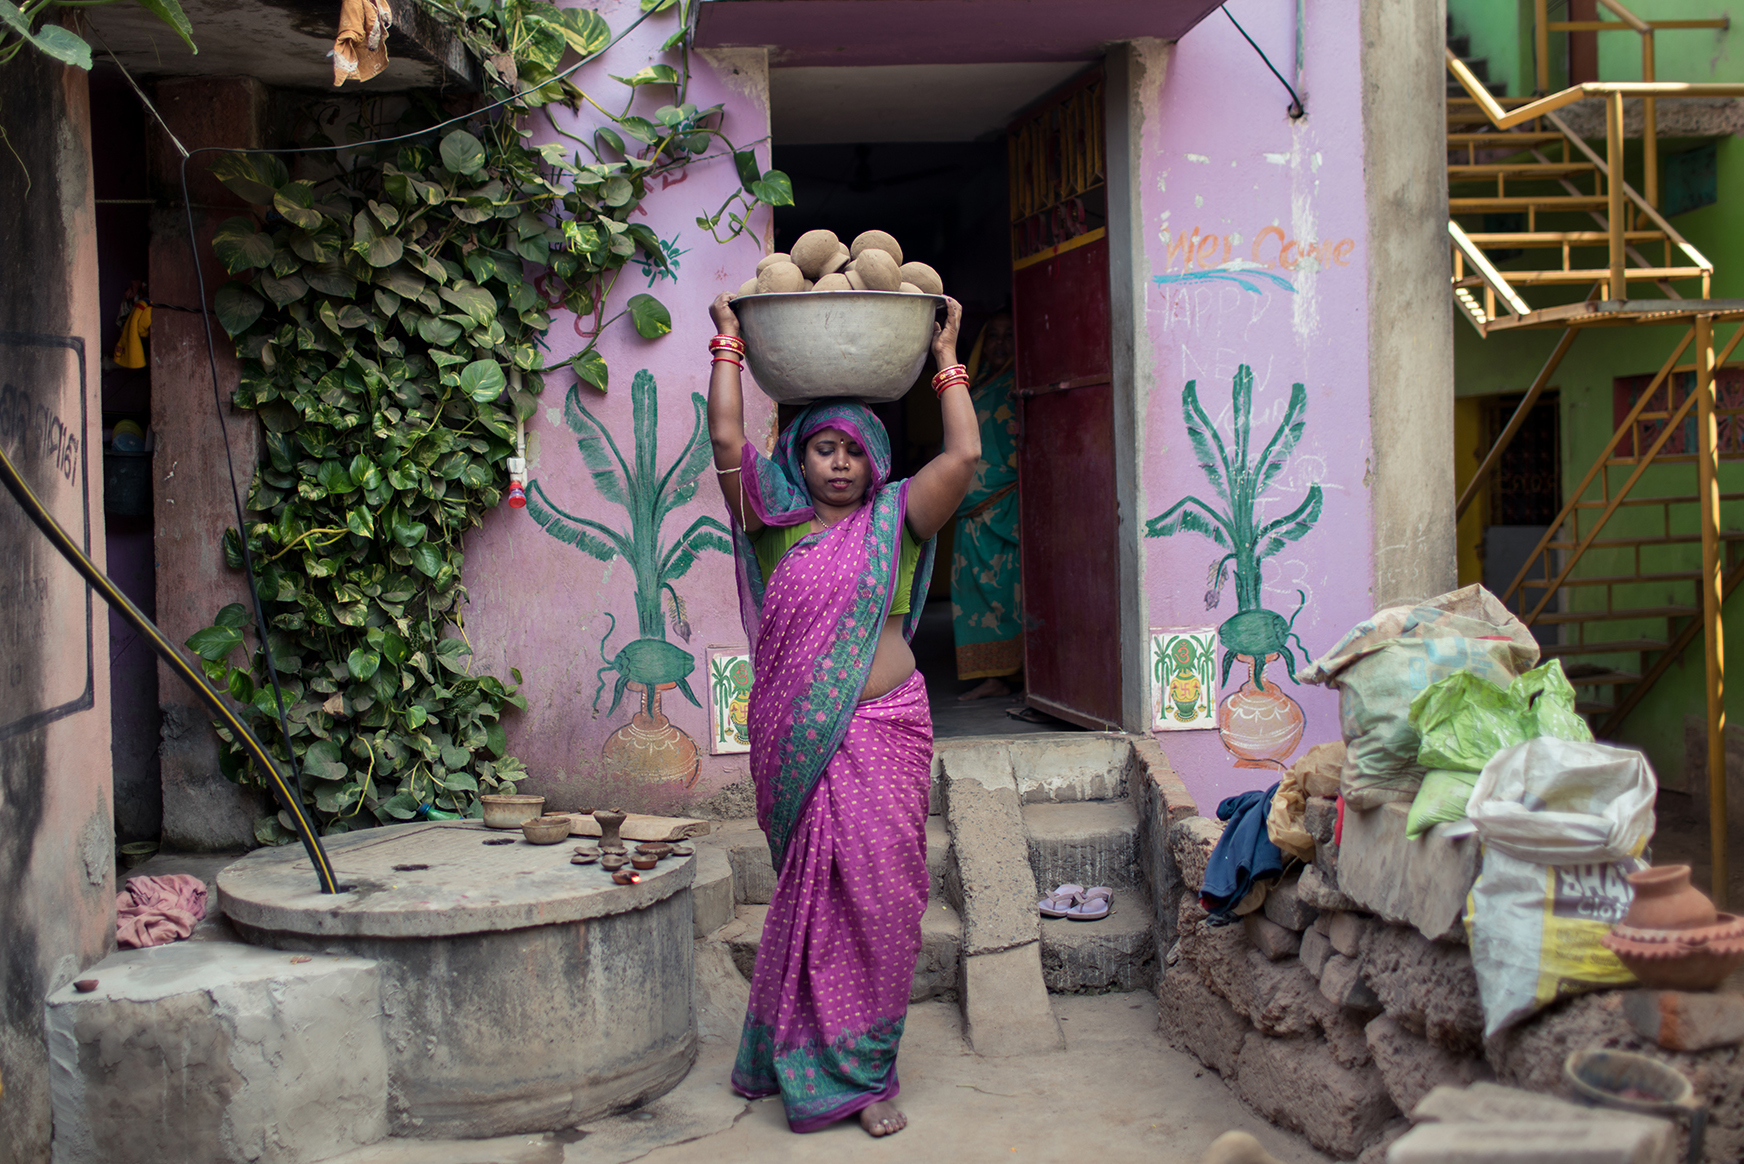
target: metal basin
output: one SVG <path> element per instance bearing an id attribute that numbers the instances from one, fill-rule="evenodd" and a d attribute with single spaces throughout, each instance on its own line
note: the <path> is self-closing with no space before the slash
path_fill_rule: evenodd
<path id="1" fill-rule="evenodd" d="M 751 372 L 760 390 L 779 403 L 798 404 L 826 397 L 847 397 L 869 402 L 893 401 L 905 394 L 919 376 L 929 353 L 936 310 L 944 305 L 944 297 L 900 292 L 840 291 L 756 294 L 735 298 L 731 304 L 739 319 Z"/>

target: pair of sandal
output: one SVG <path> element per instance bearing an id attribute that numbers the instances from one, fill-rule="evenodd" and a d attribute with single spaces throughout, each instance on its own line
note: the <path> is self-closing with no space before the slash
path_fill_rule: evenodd
<path id="1" fill-rule="evenodd" d="M 1038 902 L 1038 909 L 1042 917 L 1053 918 L 1066 918 L 1076 921 L 1095 921 L 1107 916 L 1111 909 L 1113 893 L 1106 887 L 1093 887 L 1088 889 L 1074 884 L 1065 884 L 1056 888 L 1054 892 Z"/>

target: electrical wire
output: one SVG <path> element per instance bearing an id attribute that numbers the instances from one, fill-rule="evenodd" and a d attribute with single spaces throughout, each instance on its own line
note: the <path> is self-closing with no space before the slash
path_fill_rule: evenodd
<path id="1" fill-rule="evenodd" d="M 263 744 L 190 662 L 184 658 L 156 625 L 83 552 L 29 486 L 5 452 L 0 447 L 0 480 L 54 547 L 120 616 L 139 632 L 159 656 L 200 695 L 216 719 L 224 724 L 267 774 L 295 823 L 324 893 L 342 892 L 313 823 L 308 819 L 299 799 L 292 794 Z"/>
<path id="2" fill-rule="evenodd" d="M 1272 64 L 1265 53 L 1228 10 L 1227 5 L 1220 5 L 1221 9 L 1241 35 L 1260 57 L 1268 69 L 1284 87 L 1293 99 L 1287 111 L 1290 118 L 1296 120 L 1306 116 L 1305 104 L 1292 86 Z"/>

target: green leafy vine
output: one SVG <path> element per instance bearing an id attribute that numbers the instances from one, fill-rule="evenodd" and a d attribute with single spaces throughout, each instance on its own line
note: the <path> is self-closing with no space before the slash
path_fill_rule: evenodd
<path id="1" fill-rule="evenodd" d="M 250 488 L 248 534 L 270 629 L 266 645 L 247 642 L 248 611 L 234 604 L 188 640 L 210 676 L 244 706 L 252 727 L 278 754 L 297 752 L 313 817 L 329 832 L 420 817 L 478 816 L 480 793 L 511 790 L 525 768 L 507 752 L 503 713 L 526 702 L 513 685 L 472 672 L 463 619 L 462 536 L 503 498 L 518 423 L 531 416 L 548 375 L 567 366 L 580 383 L 604 392 L 610 376 L 596 337 L 622 317 L 649 340 L 671 331 L 667 308 L 645 292 L 616 303 L 612 291 L 627 264 L 667 271 L 668 255 L 651 229 L 631 220 L 656 178 L 688 164 L 730 155 L 742 184 L 726 205 L 697 219 L 721 240 L 743 233 L 756 204 L 791 204 L 788 179 L 721 135 L 722 106 L 699 109 L 686 102 L 691 4 L 644 0 L 644 11 L 676 10 L 679 28 L 666 43 L 680 64 L 657 63 L 619 80 L 630 92 L 621 109 L 609 112 L 560 72 L 567 54 L 597 55 L 613 38 L 599 14 L 533 0 L 428 0 L 486 65 L 487 99 L 501 111 L 391 149 L 360 147 L 341 170 L 297 177 L 274 155 L 225 155 L 213 172 L 255 209 L 219 225 L 211 245 L 234 280 L 218 289 L 213 310 L 242 359 L 236 405 L 257 413 L 265 451 Z M 544 340 L 557 306 L 591 318 L 593 342 L 561 364 L 546 364 Z M 605 120 L 585 139 L 550 116 L 552 103 L 599 111 Z M 233 741 L 226 738 L 225 773 L 246 785 L 264 785 Z M 266 671 L 268 651 L 281 680 L 290 739 L 284 740 Z M 531 146 L 525 120 L 543 114 L 565 141 Z M 256 837 L 270 844 L 292 837 L 283 814 L 256 821 Z M 665 90 L 674 98 L 647 117 L 634 112 L 644 97 Z M 435 99 L 413 100 L 411 117 L 438 118 Z M 242 564 L 235 530 L 225 541 L 230 565 Z"/>

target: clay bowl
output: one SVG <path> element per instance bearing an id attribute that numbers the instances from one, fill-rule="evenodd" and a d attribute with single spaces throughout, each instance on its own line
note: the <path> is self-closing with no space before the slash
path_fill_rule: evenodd
<path id="1" fill-rule="evenodd" d="M 673 852 L 673 845 L 663 842 L 650 842 L 638 844 L 636 852 L 640 854 L 651 856 L 657 860 L 663 859 Z"/>
<path id="2" fill-rule="evenodd" d="M 693 855 L 694 849 L 691 845 L 680 843 L 672 843 L 670 855 L 676 857 L 687 857 Z"/>
<path id="3" fill-rule="evenodd" d="M 491 795 L 480 796 L 484 824 L 489 828 L 506 829 L 520 828 L 525 822 L 538 818 L 542 813 L 545 800 L 543 796 L 523 795 Z"/>
<path id="4" fill-rule="evenodd" d="M 525 839 L 530 843 L 538 845 L 556 844 L 564 840 L 570 835 L 571 821 L 567 816 L 551 818 L 541 817 L 523 822 L 521 828 Z"/>
<path id="5" fill-rule="evenodd" d="M 651 854 L 638 853 L 631 858 L 631 864 L 635 869 L 644 871 L 654 869 L 658 862 L 659 858 Z"/>
<path id="6" fill-rule="evenodd" d="M 578 865 L 586 865 L 598 862 L 600 858 L 600 853 L 596 850 L 589 852 L 581 850 L 577 850 L 570 859 L 570 863 Z"/>
<path id="7" fill-rule="evenodd" d="M 916 381 L 929 354 L 936 311 L 945 304 L 942 296 L 882 291 L 842 291 L 754 294 L 733 299 L 732 307 L 739 319 L 751 372 L 759 389 L 778 403 L 797 404 L 827 397 L 849 397 L 872 403 L 899 400 Z"/>
<path id="8" fill-rule="evenodd" d="M 600 856 L 599 861 L 601 868 L 608 872 L 615 872 L 620 870 L 629 863 L 629 858 L 623 854 L 606 852 Z"/>
<path id="9" fill-rule="evenodd" d="M 1594 1048 L 1570 1053 L 1564 1063 L 1564 1077 L 1578 1096 L 1590 1103 L 1615 1109 L 1659 1116 L 1674 1116 L 1693 1104 L 1694 1090 L 1690 1080 L 1675 1068 L 1646 1055 L 1622 1051 Z"/>

